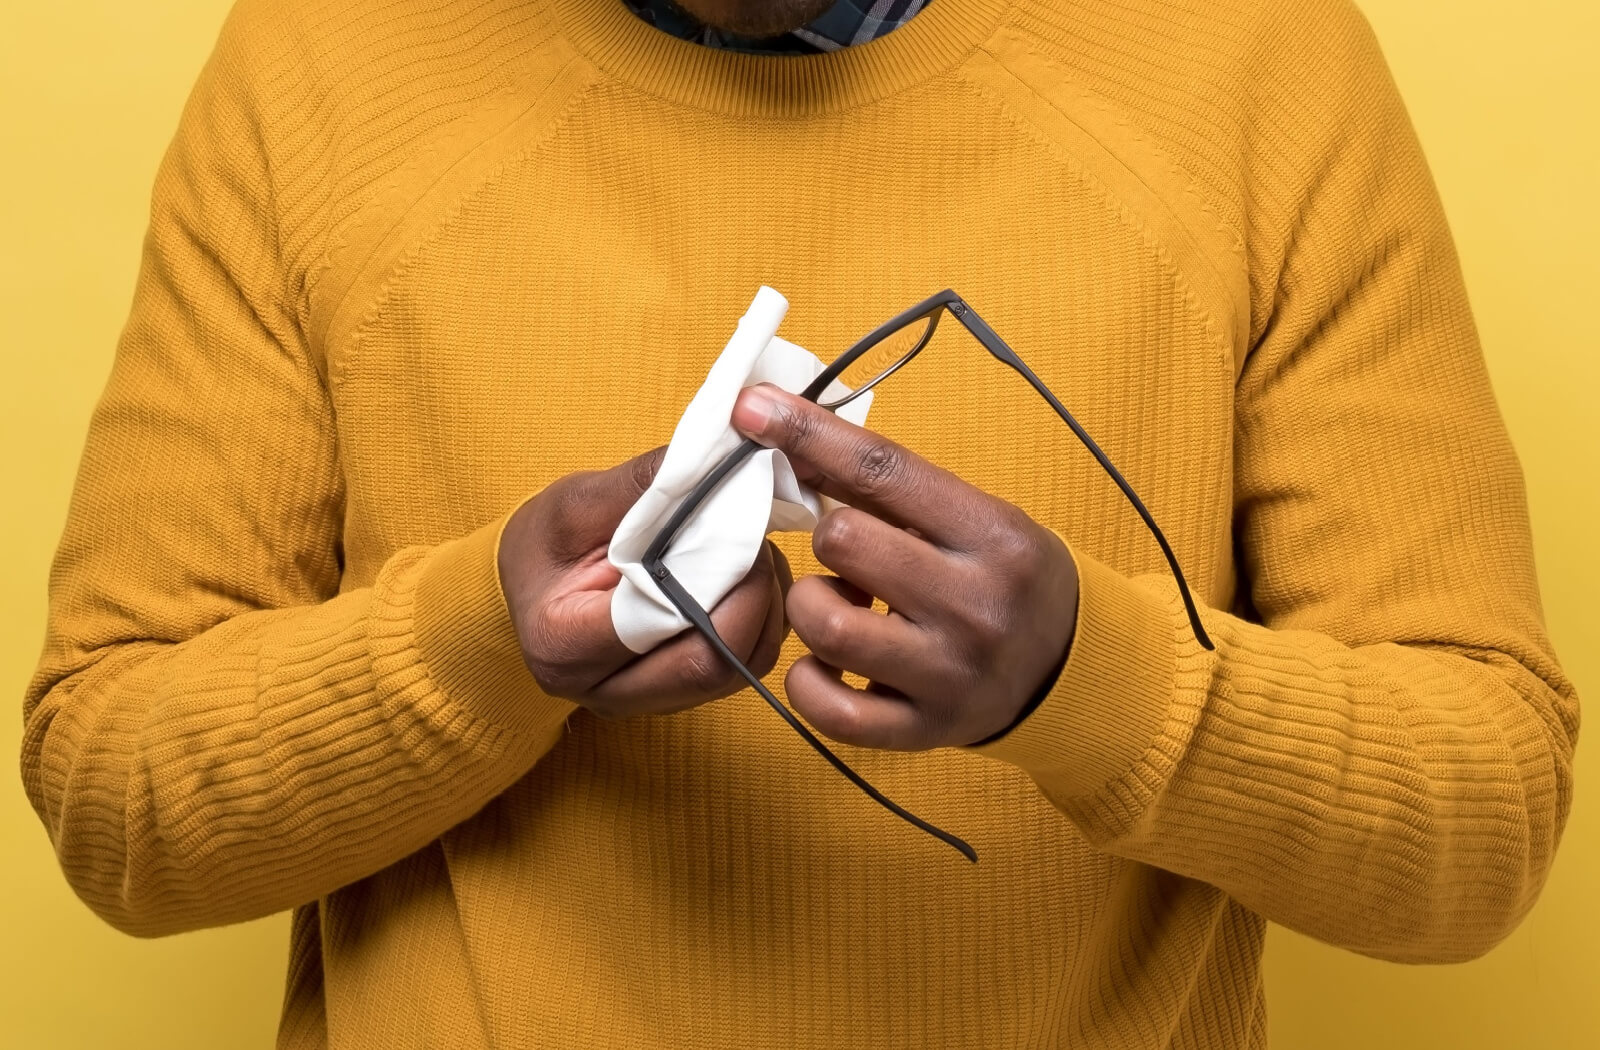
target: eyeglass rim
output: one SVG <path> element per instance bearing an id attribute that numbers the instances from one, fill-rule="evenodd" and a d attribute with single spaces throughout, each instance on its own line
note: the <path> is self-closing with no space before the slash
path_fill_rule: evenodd
<path id="1" fill-rule="evenodd" d="M 929 340 L 944 307 L 999 361 L 1016 371 L 1042 396 L 1125 495 L 1159 545 L 1176 582 L 1197 642 L 1208 651 L 1217 647 L 1208 634 L 1175 553 L 1147 507 L 1115 465 L 1059 399 L 994 330 L 952 290 L 946 289 L 888 320 L 859 341 L 826 368 L 800 395 L 814 401 L 827 386 L 863 353 L 895 331 L 933 312 L 935 319 L 924 339 L 894 367 L 886 370 L 863 389 L 869 389 L 910 360 Z M 663 562 L 665 553 L 686 520 L 730 471 L 762 445 L 747 438 L 705 477 L 675 511 L 642 556 L 641 563 L 663 593 L 755 691 L 819 754 L 872 799 L 910 824 L 958 849 L 970 862 L 977 862 L 977 853 L 964 840 L 920 818 L 881 793 L 816 737 L 727 646 L 704 611 Z"/>
<path id="2" fill-rule="evenodd" d="M 931 342 L 945 309 L 959 298 L 953 290 L 946 289 L 928 298 L 881 324 L 837 356 L 798 396 L 810 400 L 831 411 L 835 411 L 867 392 L 910 362 Z M 889 337 L 925 319 L 931 321 L 916 344 L 891 366 L 842 398 L 825 402 L 820 400 L 822 393 L 854 363 Z"/>
<path id="3" fill-rule="evenodd" d="M 895 331 L 937 310 L 948 309 L 991 355 L 1021 375 L 1052 408 L 1123 493 L 1158 544 L 1174 578 L 1196 641 L 1206 650 L 1215 651 L 1215 644 L 1206 630 L 1191 589 L 1169 541 L 1144 502 L 1106 454 L 1057 397 L 998 334 L 953 290 L 947 288 L 908 308 L 876 327 L 827 366 L 799 395 L 815 402 L 820 393 L 863 353 Z M 641 557 L 642 566 L 660 585 L 672 577 L 663 557 L 689 517 L 735 467 L 763 446 L 748 437 L 716 466 L 677 507 Z M 898 370 L 899 365 L 876 378 L 871 386 Z"/>

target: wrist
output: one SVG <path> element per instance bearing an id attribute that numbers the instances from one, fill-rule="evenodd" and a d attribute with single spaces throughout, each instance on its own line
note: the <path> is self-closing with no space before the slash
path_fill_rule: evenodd
<path id="1" fill-rule="evenodd" d="M 962 746 L 976 747 L 991 743 L 1004 737 L 1023 723 L 1052 692 L 1067 661 L 1071 648 L 1071 635 L 1063 648 L 1058 659 L 1041 684 L 1024 703 L 1014 718 L 1003 728 L 981 739 Z"/>
<path id="2" fill-rule="evenodd" d="M 538 738 L 562 723 L 575 705 L 543 692 L 528 669 L 500 570 L 500 550 L 508 515 L 485 525 L 466 536 L 440 546 L 424 560 L 416 588 L 414 616 L 417 651 L 428 674 L 444 696 L 465 713 L 516 734 Z"/>
<path id="3" fill-rule="evenodd" d="M 1187 629 L 1177 633 L 1173 615 L 1180 614 L 1174 599 L 1131 579 L 1078 550 L 1079 608 L 1071 650 L 1054 686 L 1029 717 L 992 743 L 970 749 L 1023 769 L 1061 798 L 1089 794 L 1132 769 L 1159 738 L 1175 698 L 1176 662 L 1180 646 L 1198 646 Z"/>

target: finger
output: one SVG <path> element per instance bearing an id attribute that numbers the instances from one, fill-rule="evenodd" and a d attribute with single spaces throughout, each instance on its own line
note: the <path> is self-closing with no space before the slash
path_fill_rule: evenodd
<path id="1" fill-rule="evenodd" d="M 660 446 L 606 470 L 578 472 L 561 479 L 540 494 L 550 500 L 549 545 L 552 552 L 568 561 L 591 556 L 598 548 L 606 546 L 624 516 L 651 483 L 665 455 L 666 447 Z"/>
<path id="2" fill-rule="evenodd" d="M 595 492 L 596 499 L 608 509 L 614 511 L 620 509 L 618 520 L 649 487 L 659 469 L 667 451 L 667 445 L 661 445 L 600 473 Z"/>
<path id="3" fill-rule="evenodd" d="M 917 696 L 933 687 L 940 661 L 929 651 L 928 636 L 898 613 L 884 615 L 852 603 L 843 588 L 850 586 L 830 576 L 808 576 L 796 582 L 786 602 L 790 622 L 795 632 L 811 652 L 827 664 Z"/>
<path id="4" fill-rule="evenodd" d="M 929 733 L 921 712 L 911 703 L 903 699 L 851 688 L 839 679 L 837 671 L 813 655 L 806 655 L 792 665 L 785 679 L 785 695 L 790 705 L 819 732 L 833 740 L 856 746 L 905 751 L 924 750 L 931 746 Z"/>
<path id="5" fill-rule="evenodd" d="M 746 663 L 747 667 L 758 677 L 764 678 L 775 666 L 780 655 L 783 642 L 789 630 L 785 606 L 785 587 L 775 575 L 770 581 L 771 595 L 766 620 L 761 634 Z"/>
<path id="6" fill-rule="evenodd" d="M 766 540 L 766 544 L 772 561 L 774 572 L 782 595 L 786 596 L 793 582 L 792 568 L 784 552 L 770 540 Z"/>
<path id="7" fill-rule="evenodd" d="M 858 586 L 849 580 L 834 576 L 818 576 L 818 578 L 851 604 L 866 609 L 871 609 L 874 603 L 874 594 Z"/>
<path id="8" fill-rule="evenodd" d="M 741 661 L 747 664 L 765 628 L 773 595 L 772 584 L 775 574 L 771 555 L 774 548 L 769 544 L 764 544 L 753 566 L 735 587 L 709 612 L 712 623 L 718 634 Z"/>
<path id="9" fill-rule="evenodd" d="M 770 385 L 762 384 L 741 391 L 731 417 L 739 431 L 763 444 L 794 455 L 821 473 L 808 483 L 826 495 L 884 517 L 898 525 L 915 527 L 939 544 L 967 550 L 992 501 L 986 494 L 887 438 L 849 422 L 811 402 Z"/>
<path id="10" fill-rule="evenodd" d="M 856 508 L 840 507 L 827 513 L 812 532 L 812 548 L 821 564 L 882 600 L 914 622 L 924 622 L 949 605 L 954 598 L 949 592 L 960 569 L 944 553 L 921 538 Z"/>
<path id="11" fill-rule="evenodd" d="M 730 693 L 744 682 L 737 672 L 698 630 L 691 627 L 620 668 L 590 689 L 589 696 L 604 705 L 637 714 L 661 714 L 684 709 Z M 764 549 L 750 571 L 709 613 L 714 629 L 742 663 L 747 663 L 767 625 L 774 571 L 770 556 Z"/>

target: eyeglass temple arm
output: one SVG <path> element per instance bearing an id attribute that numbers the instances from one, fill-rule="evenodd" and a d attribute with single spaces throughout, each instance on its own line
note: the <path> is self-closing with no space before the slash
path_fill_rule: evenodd
<path id="1" fill-rule="evenodd" d="M 797 733 L 843 775 L 877 803 L 915 827 L 949 844 L 975 864 L 978 860 L 975 850 L 967 842 L 911 813 L 881 793 L 836 755 L 799 720 L 730 649 L 715 628 L 708 615 L 664 565 L 658 561 L 653 566 L 645 564 L 655 583 L 720 655 L 765 701 Z"/>
<path id="2" fill-rule="evenodd" d="M 839 758 L 782 704 L 727 646 L 704 611 L 664 564 L 664 554 L 691 513 L 736 466 L 762 446 L 747 438 L 713 470 L 679 506 L 642 556 L 641 563 L 661 591 L 726 661 L 808 744 L 869 797 L 900 818 L 957 849 L 971 861 L 977 862 L 976 852 L 964 840 L 925 821 L 887 798 Z M 984 320 L 951 290 L 944 291 L 906 312 L 906 316 L 943 304 L 992 355 L 1024 377 L 1058 414 L 1122 491 L 1156 539 L 1175 577 L 1197 641 L 1208 650 L 1214 650 L 1172 549 L 1147 508 L 1106 455 L 1058 399 Z M 815 399 L 832 374 L 808 387 L 803 396 Z M 882 327 L 896 326 L 898 318 Z"/>
<path id="3" fill-rule="evenodd" d="M 993 356 L 1019 373 L 1052 407 L 1122 491 L 1155 538 L 1174 576 L 1196 639 L 1205 649 L 1214 651 L 1215 647 L 1203 625 L 1189 587 L 1169 542 L 1140 498 L 1103 451 L 1060 401 L 1020 358 L 968 304 L 956 297 L 946 307 Z"/>
<path id="4" fill-rule="evenodd" d="M 789 726 L 837 770 L 875 802 L 913 826 L 949 844 L 973 862 L 977 861 L 976 852 L 967 842 L 911 813 L 881 793 L 837 756 L 798 719 L 730 649 L 717 631 L 708 614 L 673 575 L 664 561 L 665 552 L 691 514 L 734 468 L 763 446 L 747 438 L 702 480 L 691 495 L 679 505 L 641 557 L 641 564 L 664 595 L 712 646 L 721 658 L 739 674 Z"/>
<path id="5" fill-rule="evenodd" d="M 699 508 L 729 473 L 752 454 L 763 447 L 756 441 L 746 438 L 711 471 L 678 506 L 660 529 L 641 557 L 641 563 L 654 578 L 663 579 L 657 571 L 669 573 L 663 561 L 666 551 L 693 512 Z"/>

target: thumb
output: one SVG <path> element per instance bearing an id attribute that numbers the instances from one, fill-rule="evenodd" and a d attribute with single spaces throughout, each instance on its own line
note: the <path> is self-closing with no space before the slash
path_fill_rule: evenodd
<path id="1" fill-rule="evenodd" d="M 562 497 L 562 524 L 571 536 L 583 545 L 611 535 L 627 512 L 650 485 L 665 455 L 666 446 L 661 446 L 605 470 L 583 472 L 571 477 L 572 486 Z"/>
<path id="2" fill-rule="evenodd" d="M 562 563 L 590 558 L 597 546 L 605 546 L 628 511 L 650 486 L 667 448 L 664 444 L 602 471 L 581 471 L 568 475 L 544 492 L 544 513 L 541 530 L 546 550 Z"/>
<path id="3" fill-rule="evenodd" d="M 596 480 L 599 490 L 596 498 L 607 507 L 615 509 L 617 522 L 648 488 L 653 481 L 665 456 L 667 446 L 663 445 L 635 456 L 631 459 L 600 473 Z"/>

